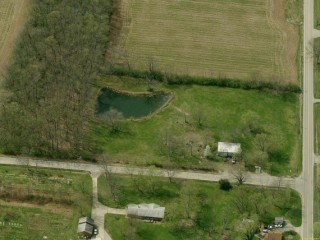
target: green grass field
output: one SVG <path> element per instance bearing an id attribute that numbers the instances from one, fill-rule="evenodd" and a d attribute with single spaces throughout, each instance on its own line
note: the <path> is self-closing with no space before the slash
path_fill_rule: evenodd
<path id="1" fill-rule="evenodd" d="M 0 239 L 17 239 L 21 240 L 36 239 L 41 239 L 46 236 L 50 239 L 68 239 L 77 237 L 77 225 L 79 216 L 90 216 L 92 204 L 92 184 L 90 176 L 86 173 L 57 170 L 52 170 L 30 167 L 18 167 L 0 166 L 0 174 L 1 178 L 0 185 L 0 223 Z M 19 224 L 18 227 L 12 224 Z"/>
<path id="2" fill-rule="evenodd" d="M 205 145 L 210 144 L 215 152 L 218 141 L 241 142 L 243 150 L 243 160 L 250 169 L 256 165 L 260 165 L 264 171 L 277 175 L 298 175 L 301 169 L 298 100 L 297 95 L 290 94 L 284 95 L 279 95 L 263 92 L 227 88 L 192 86 L 175 86 L 155 85 L 155 89 L 170 92 L 175 95 L 170 105 L 148 120 L 140 121 L 127 121 L 123 123 L 123 132 L 116 134 L 111 133 L 106 125 L 101 123 L 92 125 L 93 137 L 104 153 L 110 156 L 113 162 L 143 165 L 172 166 L 203 169 L 218 169 L 223 160 L 215 157 L 209 161 L 202 158 Z M 108 80 L 108 84 L 119 89 L 141 91 L 147 87 L 143 83 L 132 79 L 112 78 Z M 197 123 L 197 117 L 201 117 L 203 121 L 201 127 Z M 260 137 L 267 137 L 262 142 L 264 149 L 260 145 Z M 184 112 L 188 112 L 187 123 L 185 123 L 185 116 Z"/>
<path id="3" fill-rule="evenodd" d="M 154 68 L 166 72 L 215 77 L 224 77 L 236 79 L 250 79 L 255 78 L 267 80 L 296 83 L 297 79 L 296 55 L 298 47 L 298 34 L 295 23 L 300 21 L 300 14 L 295 14 L 302 9 L 301 0 L 279 0 L 275 1 L 253 0 L 240 1 L 236 0 L 227 1 L 221 0 L 173 1 L 169 0 L 161 1 L 152 0 L 148 1 L 140 1 L 130 0 L 121 2 L 123 26 L 119 44 L 114 44 L 116 48 L 110 49 L 110 54 L 116 58 L 118 62 L 139 69 L 147 69 L 151 62 Z"/>
<path id="4" fill-rule="evenodd" d="M 137 239 L 209 239 L 208 234 L 211 230 L 213 235 L 219 237 L 230 234 L 231 239 L 244 239 L 240 238 L 242 230 L 238 227 L 241 223 L 243 218 L 256 218 L 257 224 L 261 222 L 268 223 L 272 222 L 275 216 L 283 216 L 297 226 L 301 225 L 301 204 L 299 195 L 295 192 L 289 189 L 273 189 L 261 187 L 241 186 L 234 185 L 232 190 L 227 192 L 219 189 L 219 185 L 215 183 L 196 181 L 191 181 L 175 180 L 171 182 L 167 179 L 158 177 L 140 176 L 126 176 L 114 175 L 117 185 L 116 189 L 117 202 L 113 201 L 109 186 L 106 181 L 104 176 L 99 176 L 98 183 L 99 200 L 106 205 L 114 207 L 123 207 L 130 203 L 155 203 L 166 207 L 165 218 L 162 224 L 150 224 L 137 221 L 131 221 L 118 216 L 107 215 L 105 224 L 115 240 L 125 239 L 124 236 L 133 230 Z M 223 221 L 226 225 L 223 229 Z"/>

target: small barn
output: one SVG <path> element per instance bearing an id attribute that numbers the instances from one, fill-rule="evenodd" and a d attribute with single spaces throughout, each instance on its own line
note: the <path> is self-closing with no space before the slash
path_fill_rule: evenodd
<path id="1" fill-rule="evenodd" d="M 222 142 L 218 142 L 218 155 L 222 157 L 232 157 L 234 154 L 241 153 L 241 144 L 239 143 L 234 143 Z"/>
<path id="2" fill-rule="evenodd" d="M 81 219 L 80 217 L 78 224 L 78 228 L 77 232 L 79 236 L 86 238 L 91 238 L 93 234 L 93 232 L 95 227 L 94 220 L 88 217 L 82 217 Z"/>
<path id="3" fill-rule="evenodd" d="M 137 218 L 154 221 L 161 221 L 164 217 L 165 208 L 153 203 L 149 204 L 131 204 L 127 205 L 126 210 L 127 212 L 127 216 Z"/>

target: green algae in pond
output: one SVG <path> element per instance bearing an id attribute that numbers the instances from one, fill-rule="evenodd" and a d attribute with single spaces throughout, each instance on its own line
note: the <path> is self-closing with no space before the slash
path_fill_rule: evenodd
<path id="1" fill-rule="evenodd" d="M 101 89 L 101 93 L 98 98 L 97 113 L 99 115 L 104 113 L 108 111 L 113 108 L 122 113 L 125 118 L 139 118 L 144 117 L 155 111 L 165 104 L 168 99 L 169 95 L 164 93 L 160 93 L 156 94 L 148 95 L 141 94 L 137 95 L 133 95 L 122 93 L 117 92 L 107 88 Z"/>

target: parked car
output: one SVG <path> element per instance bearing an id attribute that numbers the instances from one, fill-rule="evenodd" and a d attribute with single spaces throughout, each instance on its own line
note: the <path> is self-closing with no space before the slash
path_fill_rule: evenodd
<path id="1" fill-rule="evenodd" d="M 94 228 L 93 233 L 94 235 L 98 235 L 99 231 L 98 228 Z"/>
<path id="2" fill-rule="evenodd" d="M 275 228 L 282 228 L 284 226 L 281 224 L 275 224 Z"/>
<path id="3" fill-rule="evenodd" d="M 269 231 L 268 226 L 264 226 L 263 230 L 261 230 L 265 233 L 268 233 Z"/>

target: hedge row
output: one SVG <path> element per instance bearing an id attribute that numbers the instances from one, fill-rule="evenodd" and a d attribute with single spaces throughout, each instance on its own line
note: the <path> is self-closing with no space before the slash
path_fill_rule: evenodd
<path id="1" fill-rule="evenodd" d="M 148 71 L 130 70 L 123 68 L 111 68 L 111 74 L 119 76 L 127 76 L 135 78 L 147 78 L 172 85 L 192 85 L 213 86 L 234 88 L 238 88 L 248 90 L 252 89 L 259 90 L 274 90 L 280 92 L 285 92 L 300 93 L 302 92 L 301 88 L 297 85 L 293 84 L 280 84 L 269 81 L 258 81 L 256 80 L 252 81 L 248 81 L 236 79 L 220 78 L 213 78 L 203 77 L 184 75 L 180 75 L 164 73 L 159 71 Z"/>

